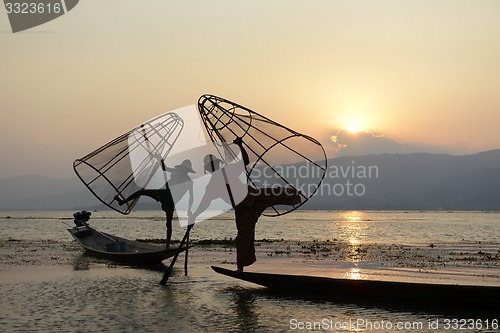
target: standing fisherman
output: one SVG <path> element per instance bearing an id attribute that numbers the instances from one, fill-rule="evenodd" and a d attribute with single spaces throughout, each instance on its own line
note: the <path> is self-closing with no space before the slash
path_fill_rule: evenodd
<path id="1" fill-rule="evenodd" d="M 193 182 L 188 173 L 195 173 L 190 160 L 186 159 L 179 165 L 174 166 L 174 168 L 165 167 L 164 171 L 171 172 L 170 180 L 166 183 L 164 188 L 158 189 L 142 189 L 132 194 L 123 200 L 116 196 L 115 197 L 119 205 L 122 205 L 141 196 L 147 196 L 152 198 L 161 203 L 161 208 L 166 214 L 166 247 L 170 246 L 172 231 L 172 226 L 173 214 L 175 209 L 175 205 L 169 185 L 176 186 L 176 193 L 179 197 L 183 197 L 187 193 L 189 193 L 188 212 L 188 217 L 191 213 L 191 209 L 193 202 Z"/>
<path id="2" fill-rule="evenodd" d="M 204 161 L 204 171 L 212 172 L 212 177 L 206 187 L 204 195 L 199 205 L 190 217 L 190 223 L 194 222 L 195 218 L 209 207 L 210 203 L 214 200 L 220 198 L 233 206 L 235 213 L 235 220 L 237 228 L 236 244 L 237 250 L 237 270 L 242 272 L 244 266 L 248 266 L 252 264 L 256 261 L 255 252 L 255 228 L 259 218 L 264 211 L 268 208 L 275 205 L 295 205 L 301 203 L 299 193 L 295 189 L 282 187 L 264 188 L 256 188 L 246 185 L 248 188 L 248 194 L 241 202 L 235 205 L 231 192 L 228 196 L 215 188 L 220 188 L 220 182 L 224 180 L 228 186 L 230 183 L 234 184 L 239 181 L 239 174 L 232 168 L 236 164 L 229 164 L 221 168 L 223 161 L 210 154 L 205 156 Z M 245 166 L 250 163 L 248 155 L 243 146 L 242 138 L 238 138 L 233 141 L 240 148 Z M 220 169 L 225 178 L 213 174 Z"/>

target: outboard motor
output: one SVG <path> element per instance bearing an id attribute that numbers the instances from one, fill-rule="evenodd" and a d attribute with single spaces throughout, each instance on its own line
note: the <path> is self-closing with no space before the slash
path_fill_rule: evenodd
<path id="1" fill-rule="evenodd" d="M 78 227 L 86 227 L 88 226 L 86 222 L 89 221 L 91 214 L 90 212 L 86 211 L 81 211 L 73 214 L 74 220 L 75 225 Z"/>

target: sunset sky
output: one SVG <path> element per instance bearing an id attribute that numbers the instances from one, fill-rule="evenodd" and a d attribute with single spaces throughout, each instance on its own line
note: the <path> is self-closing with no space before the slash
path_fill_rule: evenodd
<path id="1" fill-rule="evenodd" d="M 323 143 L 330 156 L 368 153 L 421 151 L 466 154 L 500 147 L 500 0 L 476 0 L 408 1 L 402 0 L 368 1 L 347 0 L 184 1 L 85 0 L 60 18 L 24 32 L 12 34 L 5 9 L 0 12 L 0 116 L 2 128 L 0 135 L 0 179 L 25 174 L 40 174 L 55 178 L 73 177 L 72 162 L 144 121 L 167 111 L 195 103 L 202 94 L 209 93 L 223 97 L 248 107 L 298 131 L 313 136 Z"/>

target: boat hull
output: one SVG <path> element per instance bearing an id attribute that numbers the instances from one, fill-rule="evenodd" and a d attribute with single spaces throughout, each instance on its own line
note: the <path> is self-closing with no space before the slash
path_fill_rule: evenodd
<path id="1" fill-rule="evenodd" d="M 500 308 L 500 287 L 490 286 L 481 286 L 438 284 L 362 280 L 340 279 L 313 276 L 244 272 L 239 272 L 213 266 L 212 269 L 218 273 L 273 289 L 295 294 L 312 295 L 340 302 L 354 303 L 396 305 L 427 310 L 437 310 L 441 312 L 457 312 L 485 314 L 492 313 L 497 313 Z"/>
<path id="2" fill-rule="evenodd" d="M 152 265 L 161 263 L 161 261 L 174 256 L 179 247 L 171 247 L 167 248 L 163 246 L 159 246 L 131 240 L 98 231 L 89 227 L 83 228 L 73 228 L 68 230 L 75 240 L 85 249 L 86 253 L 96 257 L 110 259 L 114 261 L 139 265 Z M 183 247 L 182 251 L 186 250 Z"/>

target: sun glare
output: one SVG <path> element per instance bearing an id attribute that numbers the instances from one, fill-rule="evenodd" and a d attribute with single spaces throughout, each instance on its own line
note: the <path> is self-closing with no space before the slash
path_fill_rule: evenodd
<path id="1" fill-rule="evenodd" d="M 354 134 L 365 131 L 369 128 L 373 127 L 374 123 L 372 118 L 374 113 L 372 106 L 363 104 L 357 105 L 348 105 L 344 107 L 340 108 L 337 120 L 343 129 L 348 132 Z"/>
<path id="2" fill-rule="evenodd" d="M 354 134 L 365 130 L 366 120 L 363 118 L 351 116 L 343 122 L 344 124 L 343 128 L 347 131 Z"/>
<path id="3" fill-rule="evenodd" d="M 359 125 L 357 124 L 350 124 L 347 126 L 347 130 L 352 133 L 357 133 L 361 131 L 361 129 Z"/>

